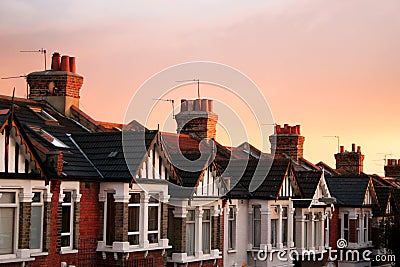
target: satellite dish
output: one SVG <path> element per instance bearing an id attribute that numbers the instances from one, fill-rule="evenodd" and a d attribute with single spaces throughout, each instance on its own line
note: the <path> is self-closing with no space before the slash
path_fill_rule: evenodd
<path id="1" fill-rule="evenodd" d="M 48 85 L 48 90 L 50 95 L 53 95 L 54 90 L 55 86 L 54 82 L 50 82 Z"/>

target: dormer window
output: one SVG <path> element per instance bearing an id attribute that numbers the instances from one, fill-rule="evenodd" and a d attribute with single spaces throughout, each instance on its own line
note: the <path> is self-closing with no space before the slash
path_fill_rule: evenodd
<path id="1" fill-rule="evenodd" d="M 57 123 L 58 125 L 58 123 L 57 119 L 56 119 L 47 112 L 40 107 L 36 107 L 30 106 L 29 107 L 32 111 L 46 122 Z"/>

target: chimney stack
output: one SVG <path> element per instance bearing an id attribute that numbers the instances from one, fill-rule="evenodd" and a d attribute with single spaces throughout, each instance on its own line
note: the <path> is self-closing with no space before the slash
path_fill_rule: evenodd
<path id="1" fill-rule="evenodd" d="M 334 155 L 336 160 L 336 168 L 337 170 L 353 174 L 359 174 L 363 172 L 363 164 L 364 156 L 361 152 L 361 146 L 357 146 L 357 150 L 356 151 L 356 146 L 353 142 L 351 152 L 347 151 L 344 150 L 344 146 L 340 146 L 340 152 Z"/>
<path id="2" fill-rule="evenodd" d="M 79 107 L 80 90 L 83 83 L 83 77 L 77 74 L 76 73 L 76 61 L 75 57 L 69 57 L 68 55 L 64 55 L 61 57 L 60 53 L 56 52 L 52 54 L 52 60 L 51 69 L 49 70 L 34 72 L 30 73 L 26 78 L 30 88 L 29 97 L 31 99 L 45 100 L 56 109 L 63 114 L 69 116 L 70 114 L 70 109 L 72 105 Z"/>
<path id="3" fill-rule="evenodd" d="M 399 160 L 395 159 L 389 159 L 388 158 L 387 163 L 385 167 L 384 165 L 385 177 L 390 177 L 398 179 L 400 179 L 400 158 Z"/>
<path id="4" fill-rule="evenodd" d="M 213 112 L 213 100 L 205 99 L 199 99 L 191 100 L 181 99 L 181 113 L 176 114 L 175 118 L 177 123 L 177 133 L 187 134 L 194 138 L 199 139 L 197 140 L 216 138 L 216 126 L 218 119 L 218 115 Z"/>
<path id="5" fill-rule="evenodd" d="M 276 125 L 275 128 L 275 133 L 269 137 L 271 144 L 271 153 L 280 154 L 285 154 L 290 157 L 296 160 L 303 157 L 303 145 L 305 140 L 304 136 L 300 136 L 300 125 L 290 126 L 288 124 L 284 124 L 284 126 Z"/>

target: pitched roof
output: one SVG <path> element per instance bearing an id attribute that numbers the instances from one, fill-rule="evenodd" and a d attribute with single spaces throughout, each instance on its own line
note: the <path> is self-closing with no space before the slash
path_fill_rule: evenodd
<path id="1" fill-rule="evenodd" d="M 278 197 L 279 191 L 286 174 L 287 174 L 290 164 L 290 159 L 277 158 L 273 159 L 269 158 L 263 158 L 259 160 L 249 159 L 248 161 L 244 160 L 232 160 L 226 167 L 224 174 L 225 177 L 230 177 L 232 189 L 228 194 L 230 198 L 246 198 L 275 199 Z M 256 182 L 256 186 L 259 181 L 259 186 L 253 191 L 251 191 L 252 183 Z"/>
<path id="2" fill-rule="evenodd" d="M 366 191 L 370 180 L 370 176 L 363 174 L 358 175 L 343 175 L 328 177 L 326 179 L 331 195 L 337 199 L 337 205 L 347 206 L 354 207 L 362 207 L 364 200 Z"/>
<path id="3" fill-rule="evenodd" d="M 87 133 L 78 133 L 71 136 L 78 146 L 81 149 L 92 165 L 101 175 L 101 177 L 107 180 L 122 180 L 131 181 L 133 177 L 130 171 L 135 174 L 138 169 L 142 161 L 146 154 L 147 150 L 157 134 L 157 131 L 148 131 L 144 132 L 134 131 L 128 132 L 109 132 Z M 125 159 L 129 162 L 129 168 L 125 160 Z"/>
<path id="4" fill-rule="evenodd" d="M 303 171 L 295 172 L 295 174 L 304 198 L 312 198 L 314 195 L 321 177 L 322 173 L 322 171 L 318 171 L 314 170 L 316 171 Z"/>

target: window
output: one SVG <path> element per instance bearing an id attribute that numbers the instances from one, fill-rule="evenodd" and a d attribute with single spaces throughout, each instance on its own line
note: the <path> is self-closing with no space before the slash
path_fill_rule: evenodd
<path id="1" fill-rule="evenodd" d="M 356 219 L 356 242 L 359 243 L 361 239 L 360 238 L 360 216 L 361 215 L 357 214 Z"/>
<path id="2" fill-rule="evenodd" d="M 16 221 L 16 212 L 17 208 L 16 197 L 16 192 L 0 192 L 0 251 L 0 255 L 5 254 L 12 254 L 14 251 L 15 243 Z"/>
<path id="3" fill-rule="evenodd" d="M 319 246 L 323 244 L 320 242 L 321 236 L 321 221 L 320 221 L 322 216 L 321 213 L 319 213 L 314 215 L 314 246 L 318 251 Z"/>
<path id="4" fill-rule="evenodd" d="M 369 218 L 367 213 L 364 214 L 363 226 L 363 230 L 364 242 L 368 242 L 368 227 L 369 221 L 368 223 Z"/>
<path id="5" fill-rule="evenodd" d="M 107 193 L 106 220 L 106 235 L 105 233 L 106 239 L 106 245 L 112 246 L 112 245 L 115 240 L 115 206 L 114 193 Z"/>
<path id="6" fill-rule="evenodd" d="M 149 200 L 148 209 L 148 239 L 149 243 L 158 243 L 159 229 L 159 202 L 156 196 L 150 196 Z"/>
<path id="7" fill-rule="evenodd" d="M 211 249 L 211 222 L 210 211 L 209 209 L 205 209 L 204 211 L 203 209 L 202 224 L 202 250 L 204 254 L 209 254 Z"/>
<path id="8" fill-rule="evenodd" d="M 190 256 L 194 255 L 195 239 L 195 212 L 194 210 L 190 210 L 187 212 L 186 223 L 186 252 L 188 256 Z"/>
<path id="9" fill-rule="evenodd" d="M 42 248 L 42 240 L 43 218 L 43 201 L 42 192 L 38 191 L 40 192 L 33 192 L 34 195 L 32 199 L 31 214 L 31 219 L 30 240 L 30 249 L 36 250 L 40 251 Z"/>
<path id="10" fill-rule="evenodd" d="M 309 238 L 310 228 L 310 215 L 308 212 L 304 217 L 304 249 L 308 249 L 309 245 L 310 237 Z"/>
<path id="11" fill-rule="evenodd" d="M 276 247 L 277 245 L 277 234 L 278 230 L 277 232 L 278 219 L 271 219 L 271 243 L 272 247 Z"/>
<path id="12" fill-rule="evenodd" d="M 228 249 L 230 250 L 234 250 L 235 248 L 236 230 L 236 217 L 234 205 L 229 207 L 228 222 Z"/>
<path id="13" fill-rule="evenodd" d="M 72 192 L 68 192 L 64 191 L 64 196 L 62 204 L 62 212 L 61 233 L 61 247 L 70 248 L 72 248 L 73 240 L 73 211 L 72 196 Z"/>
<path id="14" fill-rule="evenodd" d="M 132 245 L 139 245 L 139 233 L 140 211 L 140 193 L 131 193 L 128 205 L 128 240 L 131 246 Z"/>
<path id="15" fill-rule="evenodd" d="M 260 247 L 261 239 L 261 213 L 260 209 L 261 209 L 260 205 L 257 205 L 253 206 L 253 247 L 257 248 Z"/>
<path id="16" fill-rule="evenodd" d="M 347 213 L 346 213 L 344 214 L 343 215 L 343 237 L 347 242 L 349 239 L 349 217 Z"/>
<path id="17" fill-rule="evenodd" d="M 329 247 L 329 230 L 330 218 L 330 214 L 327 214 L 325 221 L 325 246 L 328 247 Z"/>
<path id="18" fill-rule="evenodd" d="M 282 207 L 282 240 L 283 246 L 287 246 L 288 232 L 288 207 Z"/>

